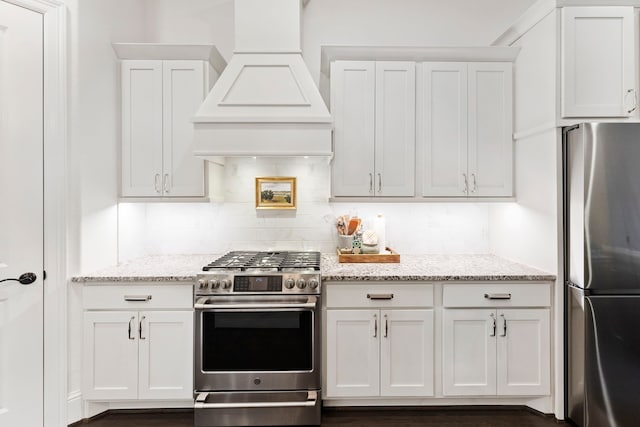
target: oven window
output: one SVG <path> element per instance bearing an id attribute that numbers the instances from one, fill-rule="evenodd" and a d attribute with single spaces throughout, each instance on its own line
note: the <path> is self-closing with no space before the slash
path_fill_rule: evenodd
<path id="1" fill-rule="evenodd" d="M 311 311 L 282 311 L 240 312 L 202 312 L 202 362 L 204 371 L 311 371 L 313 366 L 313 316 Z"/>

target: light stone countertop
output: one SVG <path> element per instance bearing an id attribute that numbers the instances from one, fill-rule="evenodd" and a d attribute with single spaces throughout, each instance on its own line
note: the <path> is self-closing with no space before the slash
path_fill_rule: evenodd
<path id="1" fill-rule="evenodd" d="M 520 264 L 492 255 L 411 255 L 401 254 L 401 263 L 338 263 L 337 255 L 323 253 L 321 267 L 323 281 L 356 281 L 360 280 L 373 281 L 549 281 L 557 279 L 555 275 Z M 163 255 L 138 258 L 88 274 L 84 274 L 71 278 L 72 282 L 96 283 L 115 282 L 185 282 L 191 284 L 202 267 L 218 258 L 220 254 L 208 255 Z"/>
<path id="2" fill-rule="evenodd" d="M 322 281 L 356 281 L 360 280 L 371 281 L 551 281 L 556 279 L 555 275 L 524 265 L 512 262 L 494 255 L 485 254 L 455 255 L 400 255 L 400 263 L 339 263 L 337 255 L 323 254 L 322 263 Z"/>
<path id="3" fill-rule="evenodd" d="M 196 274 L 201 271 L 204 266 L 221 256 L 220 254 L 200 255 L 160 255 L 143 257 L 130 260 L 115 266 L 104 268 L 91 273 L 72 277 L 71 282 L 187 282 L 192 283 L 195 279 Z"/>

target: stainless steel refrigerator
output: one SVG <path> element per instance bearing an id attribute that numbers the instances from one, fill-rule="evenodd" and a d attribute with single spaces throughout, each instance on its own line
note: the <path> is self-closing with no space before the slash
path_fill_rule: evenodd
<path id="1" fill-rule="evenodd" d="M 563 129 L 565 208 L 566 345 L 567 416 L 580 427 L 623 427 L 640 426 L 640 124 L 628 123 L 584 123 Z"/>

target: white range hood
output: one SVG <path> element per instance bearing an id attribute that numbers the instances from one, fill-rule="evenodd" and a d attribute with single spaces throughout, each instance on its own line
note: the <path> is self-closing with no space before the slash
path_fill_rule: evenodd
<path id="1" fill-rule="evenodd" d="M 301 56 L 300 28 L 301 0 L 235 0 L 235 46 L 234 55 L 193 119 L 195 132 L 194 155 L 203 157 L 216 156 L 330 156 L 332 152 L 331 134 L 332 118 Z"/>

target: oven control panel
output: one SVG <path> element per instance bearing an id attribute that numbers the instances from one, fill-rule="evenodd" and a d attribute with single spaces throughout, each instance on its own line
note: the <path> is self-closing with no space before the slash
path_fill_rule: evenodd
<path id="1" fill-rule="evenodd" d="M 238 272 L 233 274 L 221 273 L 201 273 L 196 277 L 195 295 L 228 294 L 320 294 L 320 276 L 317 272 L 309 273 L 277 273 L 267 274 Z"/>

